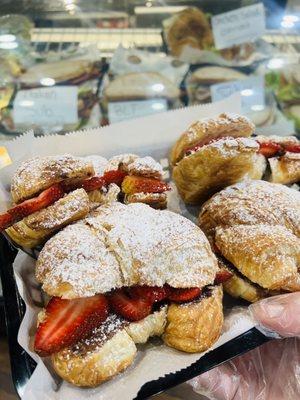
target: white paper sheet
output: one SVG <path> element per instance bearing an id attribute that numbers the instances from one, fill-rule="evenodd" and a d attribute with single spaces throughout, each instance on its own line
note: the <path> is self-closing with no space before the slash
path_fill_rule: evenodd
<path id="1" fill-rule="evenodd" d="M 205 117 L 213 117 L 223 112 L 229 112 L 240 113 L 241 104 L 239 93 L 227 99 L 213 104 L 188 108 L 115 124 L 104 128 L 72 133 L 65 136 L 56 135 L 36 138 L 30 133 L 14 141 L 13 145 L 9 145 L 10 156 L 15 164 L 0 171 L 0 192 L 2 207 L 6 206 L 9 200 L 9 184 L 11 175 L 20 161 L 34 155 L 44 155 L 70 153 L 77 155 L 98 154 L 108 157 L 119 153 L 132 152 L 142 155 L 150 155 L 159 160 L 167 157 L 171 146 L 177 138 L 194 120 Z M 17 285 L 20 293 L 26 304 L 26 312 L 19 331 L 18 338 L 20 345 L 39 363 L 27 385 L 22 396 L 22 400 L 79 400 L 83 399 L 98 400 L 130 400 L 134 398 L 143 384 L 151 380 L 155 380 L 169 373 L 178 371 L 190 365 L 199 359 L 204 354 L 187 354 L 168 347 L 159 342 L 151 342 L 139 348 L 138 355 L 134 364 L 122 374 L 95 389 L 83 389 L 77 388 L 64 382 L 56 392 L 53 379 L 38 356 L 32 352 L 32 343 L 34 335 L 36 322 L 36 316 L 41 306 L 42 300 L 38 285 L 34 277 L 34 260 L 20 251 L 14 264 Z M 225 321 L 224 332 L 213 348 L 218 346 L 237 336 L 254 326 L 245 308 L 236 313 L 230 312 Z M 175 190 L 170 197 L 170 208 L 194 220 L 198 210 L 194 208 L 186 208 L 176 195 Z"/>

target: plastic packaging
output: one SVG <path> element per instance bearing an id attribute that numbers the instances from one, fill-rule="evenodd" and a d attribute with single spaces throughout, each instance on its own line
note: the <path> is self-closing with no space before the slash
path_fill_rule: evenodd
<path id="1" fill-rule="evenodd" d="M 249 308 L 251 315 L 257 323 L 257 328 L 271 338 L 281 338 L 280 340 L 275 339 L 248 353 L 222 365 L 188 382 L 197 394 L 206 395 L 209 399 L 226 400 L 295 400 L 300 398 L 300 375 L 299 371 L 300 361 L 300 292 L 294 293 L 271 297 L 253 304 Z"/>

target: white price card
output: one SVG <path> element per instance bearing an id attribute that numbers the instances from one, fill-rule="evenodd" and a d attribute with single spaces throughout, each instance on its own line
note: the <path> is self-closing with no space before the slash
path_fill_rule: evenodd
<path id="1" fill-rule="evenodd" d="M 57 86 L 55 87 L 49 87 L 24 90 L 20 90 L 17 94 L 13 106 L 13 116 L 15 124 L 27 124 L 53 126 L 58 125 L 76 123 L 78 122 L 78 90 L 77 86 Z"/>
<path id="2" fill-rule="evenodd" d="M 245 113 L 250 110 L 258 110 L 264 108 L 265 102 L 264 79 L 262 75 L 257 77 L 251 77 L 246 79 L 222 83 L 213 85 L 210 87 L 212 100 L 213 102 L 221 100 L 226 98 L 233 94 L 240 91 L 242 103 L 242 109 Z"/>
<path id="3" fill-rule="evenodd" d="M 108 114 L 110 123 L 118 122 L 129 119 L 133 119 L 138 117 L 150 115 L 159 112 L 166 111 L 168 108 L 166 99 L 157 98 L 159 99 L 144 100 L 115 102 L 110 102 L 108 105 Z"/>
<path id="4" fill-rule="evenodd" d="M 215 45 L 218 50 L 228 48 L 232 46 L 247 42 L 252 42 L 262 36 L 265 32 L 266 25 L 265 22 L 265 13 L 263 3 L 256 4 L 244 7 L 231 11 L 216 15 L 212 17 L 212 26 Z"/>

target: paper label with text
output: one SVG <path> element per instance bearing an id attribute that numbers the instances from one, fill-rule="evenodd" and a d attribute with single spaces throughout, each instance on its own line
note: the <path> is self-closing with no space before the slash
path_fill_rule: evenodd
<path id="1" fill-rule="evenodd" d="M 242 103 L 242 110 L 245 112 L 255 109 L 260 110 L 265 104 L 265 100 L 264 79 L 261 75 L 257 77 L 251 77 L 246 79 L 227 82 L 222 83 L 213 85 L 210 87 L 212 100 L 213 102 L 221 100 L 226 98 L 233 94 L 240 91 Z"/>
<path id="2" fill-rule="evenodd" d="M 222 49 L 227 48 L 247 42 L 252 42 L 262 36 L 265 32 L 266 25 L 265 22 L 265 14 L 264 7 L 262 3 L 244 7 L 231 11 L 216 15 L 212 17 L 212 26 L 215 45 L 216 49 Z"/>
<path id="3" fill-rule="evenodd" d="M 40 88 L 19 91 L 16 96 L 13 107 L 13 116 L 15 124 L 30 124 L 52 126 L 64 124 L 72 124 L 78 122 L 78 90 L 77 86 L 58 86 L 54 87 Z"/>
<path id="4" fill-rule="evenodd" d="M 150 115 L 155 113 L 165 111 L 168 109 L 167 100 L 158 98 L 159 99 L 144 100 L 117 102 L 112 102 L 108 104 L 108 111 L 109 119 L 110 123 L 119 122 L 124 120 L 138 118 L 138 117 Z"/>

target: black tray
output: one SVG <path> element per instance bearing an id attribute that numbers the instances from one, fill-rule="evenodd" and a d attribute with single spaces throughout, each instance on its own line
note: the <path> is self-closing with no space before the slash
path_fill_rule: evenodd
<path id="1" fill-rule="evenodd" d="M 17 289 L 12 267 L 17 251 L 1 234 L 0 236 L 0 269 L 3 293 L 8 340 L 10 355 L 12 379 L 16 390 L 19 396 L 22 395 L 25 386 L 36 366 L 36 364 L 32 359 L 21 347 L 17 341 L 18 330 L 25 311 L 25 307 Z M 203 356 L 202 358 L 191 366 L 176 373 L 168 375 L 155 381 L 148 382 L 141 387 L 136 400 L 140 400 L 148 398 L 164 391 L 172 387 L 180 384 L 222 363 L 259 346 L 270 340 L 254 328 L 241 335 Z"/>

